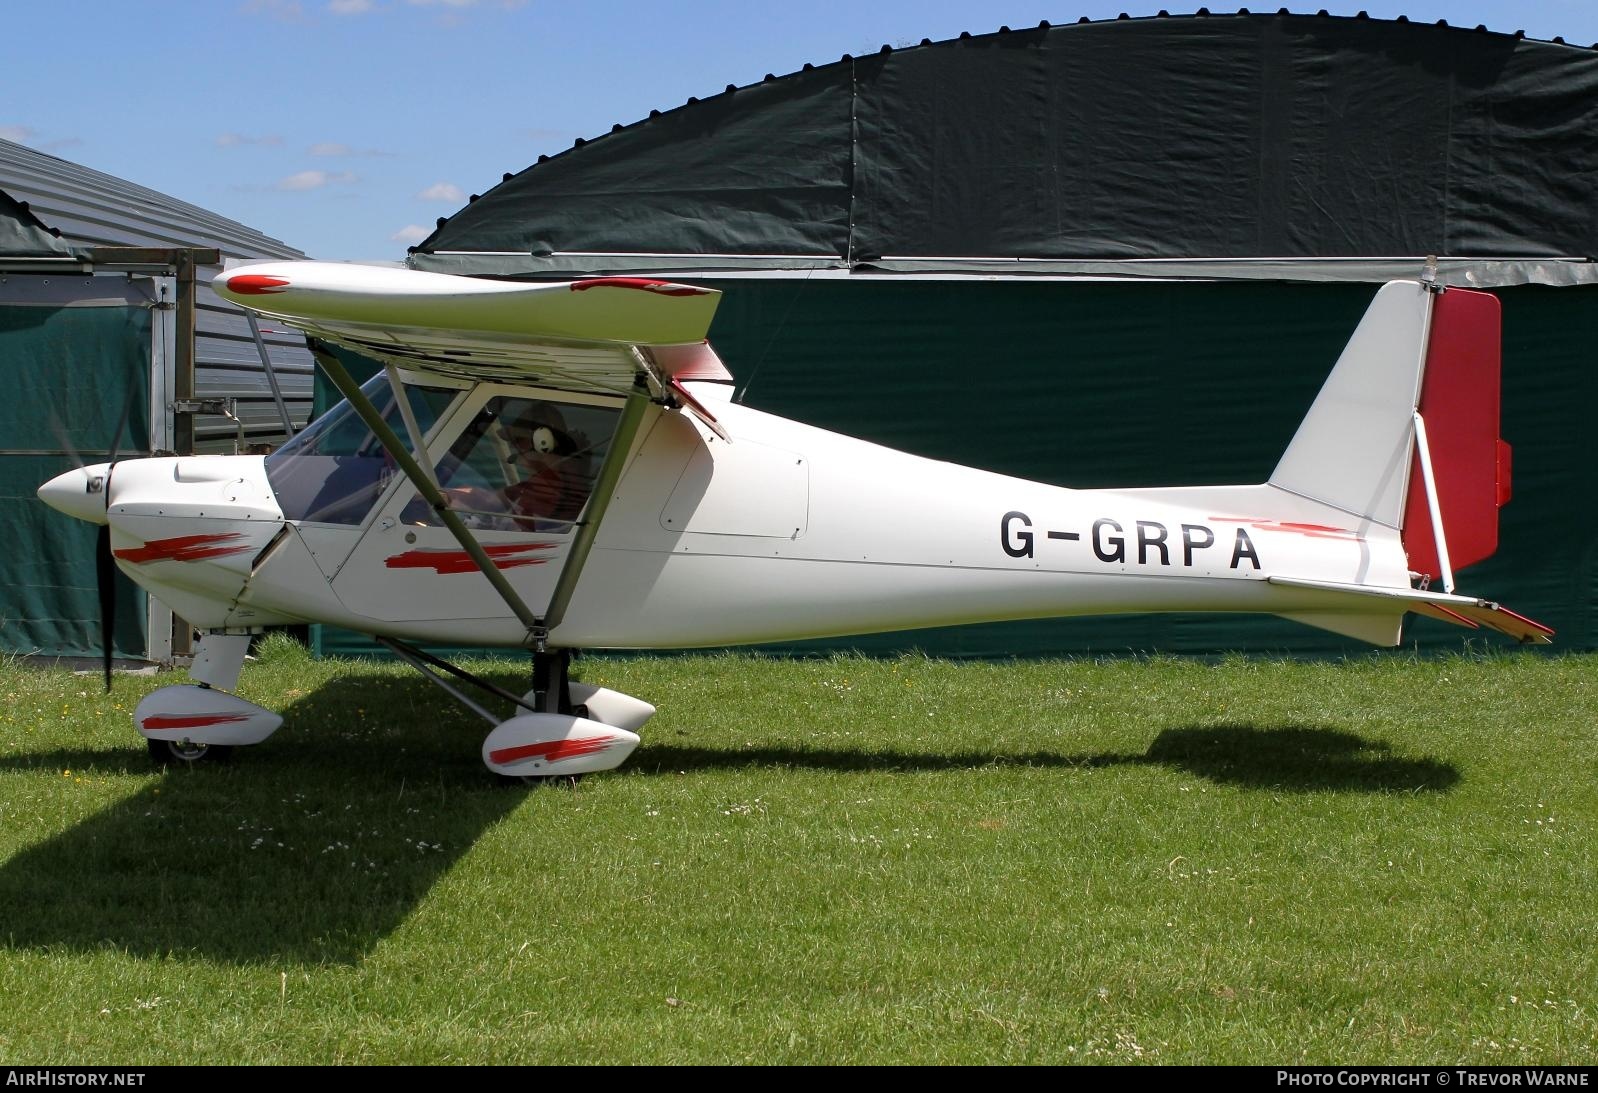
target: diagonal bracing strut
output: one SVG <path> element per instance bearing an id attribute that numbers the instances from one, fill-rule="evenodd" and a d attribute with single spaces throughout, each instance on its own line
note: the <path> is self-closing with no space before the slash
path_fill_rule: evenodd
<path id="1" fill-rule="evenodd" d="M 585 519 L 578 524 L 545 615 L 537 615 L 518 594 L 452 508 L 426 468 L 421 465 L 338 360 L 314 339 L 308 339 L 318 364 L 373 433 L 527 631 L 529 645 L 542 653 L 550 630 L 562 621 L 620 477 L 651 397 L 645 372 L 637 373 L 615 433 L 598 474 Z"/>

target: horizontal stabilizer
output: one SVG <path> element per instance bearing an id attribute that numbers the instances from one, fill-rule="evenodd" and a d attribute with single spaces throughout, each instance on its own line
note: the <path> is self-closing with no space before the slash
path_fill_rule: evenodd
<path id="1" fill-rule="evenodd" d="M 1470 606 L 1451 606 L 1442 610 L 1461 616 L 1466 621 L 1495 630 L 1523 643 L 1534 644 L 1550 644 L 1554 630 L 1490 601 L 1478 601 Z"/>
<path id="2" fill-rule="evenodd" d="M 1363 602 L 1368 605 L 1378 602 L 1400 605 L 1406 610 L 1471 628 L 1486 627 L 1528 644 L 1549 644 L 1554 631 L 1550 628 L 1511 611 L 1494 602 L 1478 598 L 1412 589 L 1377 587 L 1272 576 L 1266 579 L 1273 585 L 1326 592 L 1327 610 L 1359 611 L 1355 603 Z M 1290 617 L 1300 618 L 1300 612 Z"/>

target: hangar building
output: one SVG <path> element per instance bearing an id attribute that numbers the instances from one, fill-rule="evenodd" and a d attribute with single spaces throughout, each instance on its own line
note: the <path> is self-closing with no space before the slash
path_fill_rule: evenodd
<path id="1" fill-rule="evenodd" d="M 98 655 L 100 644 L 93 527 L 54 512 L 34 498 L 36 486 L 78 461 L 102 462 L 114 446 L 121 455 L 233 451 L 236 446 L 278 442 L 307 419 L 312 395 L 312 360 L 301 339 L 266 333 L 207 287 L 225 258 L 303 258 L 302 252 L 242 225 L 162 194 L 15 143 L 0 139 L 0 353 L 7 381 L 6 399 L 0 402 L 0 514 L 13 533 L 0 562 L 0 651 L 13 654 Z M 173 654 L 172 614 L 120 577 L 115 650 L 119 656 L 166 660 Z"/>

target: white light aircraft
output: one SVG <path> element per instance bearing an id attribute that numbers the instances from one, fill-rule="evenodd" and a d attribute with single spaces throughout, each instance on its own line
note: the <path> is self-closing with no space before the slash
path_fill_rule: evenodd
<path id="1" fill-rule="evenodd" d="M 772 416 L 731 401 L 731 376 L 704 339 L 721 294 L 702 288 L 626 276 L 531 285 L 344 264 L 292 262 L 241 266 L 214 280 L 219 295 L 304 333 L 345 400 L 273 454 L 130 459 L 68 471 L 38 490 L 58 510 L 107 527 L 116 566 L 202 631 L 188 685 L 162 687 L 138 705 L 135 723 L 159 760 L 194 760 L 267 738 L 281 717 L 232 694 L 252 635 L 278 624 L 330 623 L 373 635 L 489 722 L 481 753 L 490 770 L 515 777 L 562 777 L 616 767 L 632 752 L 654 707 L 636 698 L 568 680 L 570 650 L 718 646 L 1024 618 L 1158 611 L 1267 612 L 1381 645 L 1397 645 L 1406 611 L 1541 643 L 1552 631 L 1486 600 L 1454 593 L 1454 572 L 1496 550 L 1499 506 L 1508 499 L 1508 447 L 1498 438 L 1499 314 L 1493 295 L 1405 280 L 1381 287 L 1268 482 L 1257 485 L 1074 491 L 922 458 Z M 533 651 L 533 689 L 510 694 L 416 648 L 417 641 L 522 647 Z M 385 370 L 359 388 L 327 347 L 342 346 L 382 362 Z M 509 719 L 488 710 L 463 684 L 514 704 Z"/>

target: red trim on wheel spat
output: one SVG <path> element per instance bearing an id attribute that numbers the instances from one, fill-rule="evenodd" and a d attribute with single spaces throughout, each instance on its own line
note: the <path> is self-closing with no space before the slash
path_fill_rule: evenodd
<path id="1" fill-rule="evenodd" d="M 141 727 L 147 731 L 157 731 L 205 727 L 219 724 L 243 722 L 249 719 L 247 714 L 218 714 L 152 715 L 143 721 Z"/>
<path id="2" fill-rule="evenodd" d="M 595 754 L 607 750 L 615 744 L 617 738 L 608 736 L 562 739 L 502 748 L 490 752 L 490 761 L 499 765 L 508 765 L 537 758 L 552 762 Z"/>

